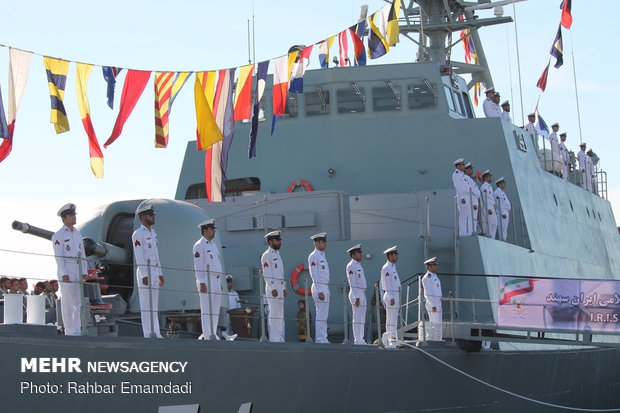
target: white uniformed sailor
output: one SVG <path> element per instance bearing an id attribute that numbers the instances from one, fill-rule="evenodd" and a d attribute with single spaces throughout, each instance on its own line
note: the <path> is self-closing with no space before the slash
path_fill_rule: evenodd
<path id="1" fill-rule="evenodd" d="M 568 181 L 569 167 L 570 160 L 568 151 L 565 143 L 567 135 L 566 132 L 560 133 L 560 141 L 559 146 L 560 156 L 562 164 L 562 177 L 564 181 Z"/>
<path id="2" fill-rule="evenodd" d="M 232 275 L 226 275 L 226 282 L 228 297 L 228 308 L 229 310 L 241 308 L 240 298 L 238 292 L 233 289 L 232 286 L 233 279 Z M 234 334 L 231 321 L 230 314 L 226 313 L 227 335 L 231 335 Z"/>
<path id="3" fill-rule="evenodd" d="M 500 117 L 501 112 L 499 106 L 493 100 L 495 96 L 495 90 L 492 88 L 485 90 L 486 98 L 483 103 L 483 109 L 484 113 L 487 118 L 494 117 Z"/>
<path id="4" fill-rule="evenodd" d="M 510 115 L 510 104 L 508 100 L 505 100 L 501 105 L 502 112 L 501 113 L 501 118 L 505 121 L 509 123 L 513 123 L 512 122 Z"/>
<path id="5" fill-rule="evenodd" d="M 152 227 L 155 222 L 155 210 L 154 205 L 147 203 L 142 203 L 136 212 L 142 224 L 132 235 L 132 241 L 136 266 L 136 273 L 140 304 L 142 326 L 144 337 L 147 338 L 153 337 L 162 338 L 160 331 L 159 322 L 158 305 L 159 289 L 164 284 L 164 280 L 158 252 L 158 242 L 157 235 Z M 151 327 L 151 317 L 153 321 L 153 325 Z M 149 303 L 152 301 L 152 309 Z"/>
<path id="6" fill-rule="evenodd" d="M 595 192 L 593 187 L 595 168 L 593 158 L 592 160 L 593 152 L 590 148 L 586 153 L 586 189 L 590 192 Z"/>
<path id="7" fill-rule="evenodd" d="M 398 260 L 399 254 L 397 250 L 397 246 L 393 246 L 383 251 L 387 259 L 386 263 L 382 266 L 380 277 L 382 294 L 382 298 L 386 311 L 386 331 L 388 334 L 388 340 L 392 343 L 397 342 L 397 329 L 398 317 L 400 306 L 400 296 L 401 282 L 397 272 L 395 264 Z"/>
<path id="8" fill-rule="evenodd" d="M 367 286 L 364 271 L 361 264 L 362 256 L 362 248 L 360 243 L 347 250 L 352 260 L 346 265 L 346 273 L 350 289 L 348 297 L 352 307 L 352 326 L 355 345 L 365 345 L 364 333 L 366 306 L 366 295 L 365 291 Z"/>
<path id="9" fill-rule="evenodd" d="M 308 257 L 308 267 L 313 283 L 311 287 L 312 296 L 314 300 L 316 309 L 315 335 L 317 343 L 329 343 L 327 336 L 327 321 L 329 310 L 330 298 L 329 283 L 330 277 L 328 264 L 324 253 L 327 243 L 327 233 L 321 232 L 310 237 L 314 243 L 315 247 L 313 251 Z"/>
<path id="10" fill-rule="evenodd" d="M 211 218 L 197 225 L 201 232 L 201 238 L 193 245 L 194 265 L 196 278 L 196 282 L 199 294 L 201 311 L 201 323 L 204 339 L 208 340 L 212 339 L 219 340 L 217 333 L 217 329 L 223 290 L 221 282 L 222 268 L 219 251 L 213 240 L 215 235 L 216 230 L 215 221 Z"/>
<path id="11" fill-rule="evenodd" d="M 536 137 L 538 136 L 537 133 L 536 128 L 534 123 L 536 119 L 536 115 L 534 113 L 530 113 L 529 115 L 528 113 L 528 124 L 525 126 L 525 130 Z"/>
<path id="12" fill-rule="evenodd" d="M 429 318 L 429 324 L 426 330 L 426 340 L 435 341 L 442 341 L 442 295 L 441 284 L 439 279 L 435 272 L 438 267 L 437 259 L 434 257 L 424 261 L 427 271 L 422 280 L 424 291 L 424 295 L 426 303 L 425 305 Z"/>
<path id="13" fill-rule="evenodd" d="M 265 237 L 269 246 L 265 252 L 261 255 L 261 266 L 265 283 L 265 292 L 267 301 L 269 308 L 268 320 L 269 342 L 285 342 L 285 336 L 284 298 L 287 297 L 283 263 L 279 252 L 282 243 L 281 238 L 281 231 L 277 230 L 267 233 Z"/>
<path id="14" fill-rule="evenodd" d="M 456 191 L 457 203 L 459 214 L 459 236 L 468 236 L 473 232 L 472 213 L 470 198 L 470 187 L 467 181 L 464 173 L 465 163 L 463 158 L 459 158 L 453 162 L 456 169 L 453 173 L 452 178 L 454 186 Z"/>
<path id="15" fill-rule="evenodd" d="M 494 192 L 495 200 L 495 204 L 496 212 L 498 216 L 498 227 L 500 230 L 500 239 L 506 241 L 507 237 L 507 233 L 510 214 L 511 208 L 511 204 L 507 196 L 504 191 L 506 183 L 503 177 L 502 177 L 495 181 L 497 187 Z"/>
<path id="16" fill-rule="evenodd" d="M 484 181 L 480 188 L 483 208 L 481 212 L 484 224 L 483 229 L 485 235 L 495 240 L 498 222 L 495 207 L 495 195 L 491 184 L 492 180 L 492 175 L 489 170 L 483 171 L 482 177 Z"/>
<path id="17" fill-rule="evenodd" d="M 586 142 L 579 144 L 580 150 L 577 155 L 579 169 L 581 173 L 582 177 L 582 188 L 583 188 L 589 191 L 587 175 L 587 155 L 585 151 L 586 147 Z"/>
<path id="18" fill-rule="evenodd" d="M 550 146 L 552 157 L 552 161 L 555 161 L 560 159 L 560 153 L 559 144 L 558 140 L 557 133 L 559 130 L 559 125 L 557 122 L 551 125 L 552 131 L 549 136 Z"/>
<path id="19" fill-rule="evenodd" d="M 61 207 L 57 214 L 62 220 L 64 226 L 52 236 L 52 240 L 55 258 L 57 265 L 57 276 L 59 281 L 62 296 L 61 307 L 65 335 L 81 335 L 81 309 L 82 293 L 80 281 L 80 277 L 86 276 L 87 270 L 86 258 L 80 231 L 74 227 L 76 223 L 76 205 L 70 203 Z M 81 268 L 78 262 L 78 253 L 82 259 Z"/>
<path id="20" fill-rule="evenodd" d="M 479 233 L 479 223 L 480 221 L 479 216 L 479 212 L 481 192 L 473 178 L 473 167 L 470 161 L 465 165 L 465 169 L 464 171 L 466 180 L 470 188 L 470 195 L 472 214 L 472 224 L 474 233 Z"/>

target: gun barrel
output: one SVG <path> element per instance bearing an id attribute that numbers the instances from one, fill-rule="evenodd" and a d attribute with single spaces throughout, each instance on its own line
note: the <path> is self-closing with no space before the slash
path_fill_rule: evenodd
<path id="1" fill-rule="evenodd" d="M 31 225 L 27 223 L 23 223 L 18 221 L 13 221 L 12 225 L 12 229 L 43 238 L 51 241 L 54 232 L 50 231 Z"/>

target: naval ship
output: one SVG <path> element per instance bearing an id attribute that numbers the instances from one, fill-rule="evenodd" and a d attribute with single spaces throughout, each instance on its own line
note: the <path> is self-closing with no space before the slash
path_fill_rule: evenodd
<path id="1" fill-rule="evenodd" d="M 470 90 L 476 82 L 494 85 L 477 31 L 487 26 L 511 22 L 511 17 L 477 17 L 473 11 L 482 4 L 461 1 L 419 0 L 403 3 L 400 37 L 418 35 L 418 59 L 413 63 L 329 68 L 305 72 L 303 93 L 287 95 L 286 114 L 278 119 L 274 135 L 270 136 L 271 106 L 263 103 L 255 158 L 248 159 L 249 121 L 235 122 L 235 137 L 230 148 L 224 201 L 208 203 L 204 176 L 205 154 L 188 141 L 175 199 L 123 200 L 106 205 L 80 225 L 89 259 L 109 285 L 101 298 L 97 286 L 84 307 L 84 336 L 62 336 L 53 325 L 6 324 L 0 326 L 0 346 L 6 355 L 0 380 L 0 392 L 6 411 L 178 412 L 385 412 L 464 411 L 470 412 L 615 411 L 620 408 L 620 351 L 616 336 L 602 332 L 561 330 L 542 326 L 512 328 L 498 324 L 499 277 L 618 281 L 620 277 L 620 240 L 610 204 L 601 194 L 583 190 L 574 167 L 568 182 L 546 167 L 536 138 L 518 126 L 498 118 L 475 118 Z M 236 340 L 200 340 L 200 313 L 190 252 L 200 234 L 195 225 L 211 217 L 217 222 L 216 238 L 227 274 L 231 275 L 243 308 L 235 314 L 241 326 Z M 383 345 L 377 325 L 378 306 L 367 317 L 367 346 L 352 346 L 350 307 L 344 269 L 350 258 L 345 250 L 362 243 L 369 304 L 385 258 L 382 251 L 396 244 L 400 255 L 397 267 L 402 283 L 397 347 Z M 457 206 L 451 178 L 454 160 L 462 157 L 504 179 L 512 207 L 506 241 L 485 236 L 483 224 L 466 236 L 459 235 Z M 166 282 L 160 293 L 159 314 L 166 339 L 142 339 L 130 235 L 140 224 L 135 212 L 144 202 L 156 205 L 159 246 Z M 328 326 L 330 344 L 312 343 L 312 333 L 300 341 L 296 322 L 300 299 L 312 313 L 306 257 L 314 249 L 310 235 L 327 232 L 331 298 Z M 264 236 L 273 229 L 282 231 L 282 253 L 289 294 L 285 301 L 286 343 L 269 343 L 266 338 L 260 256 L 267 247 Z M 423 331 L 427 319 L 420 290 L 423 261 L 436 255 L 443 289 L 443 342 L 426 342 Z M 468 29 L 480 63 L 475 65 L 449 60 L 449 35 Z M 16 221 L 13 228 L 44 237 L 50 233 Z M 581 235 L 569 239 L 563 231 L 568 225 Z M 262 102 L 271 102 L 271 90 L 267 88 Z"/>

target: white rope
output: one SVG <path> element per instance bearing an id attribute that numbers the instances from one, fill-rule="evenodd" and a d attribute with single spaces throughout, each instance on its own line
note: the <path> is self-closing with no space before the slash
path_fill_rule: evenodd
<path id="1" fill-rule="evenodd" d="M 491 384 L 469 374 L 454 367 L 426 351 L 418 347 L 402 341 L 398 344 L 415 349 L 443 365 L 455 371 L 460 374 L 465 376 L 484 385 L 493 389 L 526 401 L 542 405 L 560 409 L 564 409 L 573 411 L 592 412 L 616 412 L 620 411 L 620 408 L 602 409 L 595 409 L 579 408 L 554 404 L 534 399 L 514 393 Z"/>

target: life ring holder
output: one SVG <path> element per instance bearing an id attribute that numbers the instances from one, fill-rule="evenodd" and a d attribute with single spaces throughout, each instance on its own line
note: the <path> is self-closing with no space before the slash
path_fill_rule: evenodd
<path id="1" fill-rule="evenodd" d="M 309 192 L 313 191 L 313 188 L 311 184 L 307 181 L 303 179 L 300 179 L 302 180 L 292 182 L 287 189 L 286 192 L 289 193 L 293 192 L 295 188 L 300 187 L 304 188 L 305 192 Z"/>
<path id="2" fill-rule="evenodd" d="M 291 274 L 290 279 L 291 288 L 300 295 L 304 296 L 306 295 L 306 291 L 299 281 L 299 276 L 303 271 L 308 270 L 307 266 L 304 264 L 300 264 L 295 268 Z M 309 286 L 307 293 L 309 297 L 311 294 L 311 288 Z"/>

